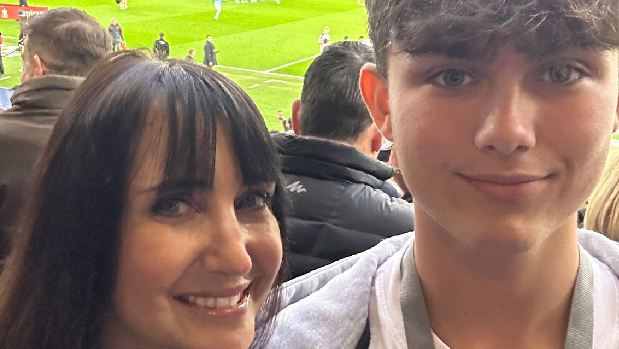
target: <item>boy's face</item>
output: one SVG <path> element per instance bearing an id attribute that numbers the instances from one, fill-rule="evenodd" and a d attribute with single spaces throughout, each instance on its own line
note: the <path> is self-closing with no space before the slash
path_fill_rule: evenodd
<path id="1" fill-rule="evenodd" d="M 574 213 L 591 192 L 603 168 L 609 147 L 610 135 L 617 128 L 618 75 L 618 51 L 602 51 L 568 50 L 537 60 L 517 52 L 511 44 L 500 47 L 494 59 L 490 61 L 456 59 L 441 55 L 412 56 L 404 53 L 392 53 L 389 58 L 387 84 L 375 77 L 375 67 L 365 67 L 361 79 L 363 94 L 382 131 L 394 144 L 404 178 L 415 199 L 417 228 L 444 235 L 470 247 L 502 248 L 521 251 L 529 249 L 554 233 L 576 228 Z"/>

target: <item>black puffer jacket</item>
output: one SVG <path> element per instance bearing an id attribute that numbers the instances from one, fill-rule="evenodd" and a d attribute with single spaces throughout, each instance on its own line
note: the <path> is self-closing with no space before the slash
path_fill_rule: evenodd
<path id="1" fill-rule="evenodd" d="M 272 135 L 281 157 L 287 192 L 293 204 L 293 212 L 289 222 L 291 249 L 290 262 L 292 278 L 301 275 L 337 260 L 363 251 L 375 245 L 384 238 L 413 230 L 414 223 L 413 206 L 403 200 L 390 197 L 379 189 L 397 172 L 394 168 L 368 156 L 352 147 L 325 140 L 288 134 L 277 133 Z"/>

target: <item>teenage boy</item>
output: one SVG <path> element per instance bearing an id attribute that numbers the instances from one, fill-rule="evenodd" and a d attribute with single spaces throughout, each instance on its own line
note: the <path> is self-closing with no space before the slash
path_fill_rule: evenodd
<path id="1" fill-rule="evenodd" d="M 576 211 L 591 192 L 604 167 L 612 131 L 617 130 L 619 87 L 619 3 L 615 0 L 584 1 L 578 0 L 366 0 L 371 38 L 377 55 L 377 64 L 363 67 L 359 83 L 365 100 L 381 132 L 394 143 L 404 180 L 415 198 L 415 233 L 388 239 L 371 250 L 315 271 L 284 286 L 280 316 L 268 347 L 295 348 L 505 348 L 619 348 L 619 245 L 594 232 L 576 229 Z"/>

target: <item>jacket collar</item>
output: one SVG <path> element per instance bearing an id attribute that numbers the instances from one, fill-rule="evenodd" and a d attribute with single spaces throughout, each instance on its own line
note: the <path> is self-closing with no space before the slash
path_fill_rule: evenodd
<path id="1" fill-rule="evenodd" d="M 79 86 L 84 81 L 84 77 L 53 75 L 48 75 L 31 79 L 16 87 L 13 95 L 11 98 L 12 107 L 6 111 L 6 114 L 17 113 L 30 110 L 55 110 L 56 114 L 67 104 L 72 94 Z"/>
<path id="2" fill-rule="evenodd" d="M 318 138 L 301 136 L 291 134 L 278 133 L 271 135 L 276 144 L 276 147 L 282 158 L 282 170 L 286 173 L 305 174 L 311 177 L 328 180 L 344 180 L 369 185 L 375 188 L 381 188 L 386 180 L 390 178 L 397 172 L 395 168 L 365 154 L 353 147 Z"/>

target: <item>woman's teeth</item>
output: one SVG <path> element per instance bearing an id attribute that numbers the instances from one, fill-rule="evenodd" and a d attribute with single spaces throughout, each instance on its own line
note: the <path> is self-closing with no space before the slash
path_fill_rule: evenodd
<path id="1" fill-rule="evenodd" d="M 237 305 L 240 301 L 243 296 L 243 291 L 235 296 L 222 298 L 210 298 L 191 296 L 193 295 L 187 296 L 188 303 L 204 307 L 215 309 L 224 308 L 228 308 Z"/>

